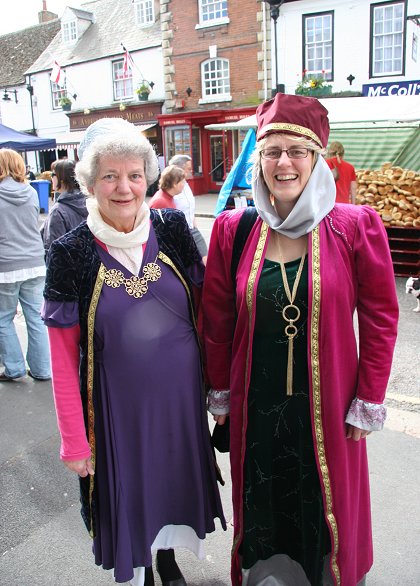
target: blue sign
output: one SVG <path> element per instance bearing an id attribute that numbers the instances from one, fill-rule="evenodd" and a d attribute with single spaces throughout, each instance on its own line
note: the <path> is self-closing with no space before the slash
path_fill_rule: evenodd
<path id="1" fill-rule="evenodd" d="M 394 82 L 374 84 L 366 84 L 362 85 L 362 90 L 363 96 L 370 97 L 396 96 L 415 95 L 420 95 L 420 80 L 415 81 L 410 81 Z"/>

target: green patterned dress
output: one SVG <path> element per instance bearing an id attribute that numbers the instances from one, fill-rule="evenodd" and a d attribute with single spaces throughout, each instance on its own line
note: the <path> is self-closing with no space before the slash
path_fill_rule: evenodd
<path id="1" fill-rule="evenodd" d="M 248 401 L 248 419 L 244 468 L 244 536 L 241 548 L 243 569 L 249 569 L 259 560 L 265 560 L 276 554 L 286 554 L 301 564 L 312 586 L 322 584 L 323 557 L 330 551 L 330 540 L 324 517 L 322 496 L 315 458 L 310 416 L 307 347 L 308 295 L 308 262 L 306 258 L 295 301 L 302 314 L 296 324 L 298 331 L 294 343 L 293 396 L 286 396 L 286 381 L 288 340 L 284 332 L 286 324 L 282 316 L 282 308 L 289 303 L 284 290 L 279 263 L 265 259 L 258 286 L 256 306 L 256 319 L 253 345 L 252 370 Z M 290 290 L 292 290 L 300 259 L 285 264 Z"/>

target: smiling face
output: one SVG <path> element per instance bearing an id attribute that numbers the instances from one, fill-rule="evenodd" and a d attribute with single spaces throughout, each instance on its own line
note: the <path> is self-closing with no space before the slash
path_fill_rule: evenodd
<path id="1" fill-rule="evenodd" d="M 282 152 L 280 158 L 275 160 L 261 159 L 261 166 L 263 177 L 268 188 L 274 199 L 274 205 L 280 217 L 284 220 L 291 211 L 299 198 L 308 181 L 312 171 L 314 153 L 310 151 L 306 157 L 301 159 L 292 159 L 288 157 L 287 153 Z M 293 147 L 302 148 L 302 142 L 297 141 L 291 136 L 279 134 L 272 134 L 267 137 L 264 149 L 289 149 Z"/>
<path id="2" fill-rule="evenodd" d="M 97 200 L 99 210 L 104 221 L 118 231 L 127 233 L 132 231 L 136 216 L 145 198 L 147 186 L 144 170 L 144 161 L 140 159 L 118 159 L 106 156 L 101 158 L 96 180 L 89 191 Z"/>

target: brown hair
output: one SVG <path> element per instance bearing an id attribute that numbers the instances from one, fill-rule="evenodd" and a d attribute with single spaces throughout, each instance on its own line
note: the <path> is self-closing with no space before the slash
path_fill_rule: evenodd
<path id="1" fill-rule="evenodd" d="M 25 164 L 21 155 L 12 149 L 2 148 L 4 149 L 0 149 L 0 182 L 6 177 L 9 176 L 16 181 L 20 183 L 24 183 L 27 182 L 26 175 L 26 169 Z"/>
<path id="2" fill-rule="evenodd" d="M 81 190 L 75 176 L 75 164 L 72 160 L 64 159 L 57 162 L 54 167 L 54 172 L 56 176 L 57 180 L 57 189 L 59 190 L 63 187 L 68 192 L 70 193 Z"/>
<path id="3" fill-rule="evenodd" d="M 175 165 L 170 165 L 165 168 L 162 172 L 159 182 L 159 187 L 164 191 L 170 189 L 176 184 L 185 179 L 185 174 L 183 170 L 179 167 Z"/>
<path id="4" fill-rule="evenodd" d="M 328 150 L 328 156 L 331 157 L 336 156 L 343 157 L 345 151 L 343 146 L 341 142 L 335 141 L 330 144 Z"/>

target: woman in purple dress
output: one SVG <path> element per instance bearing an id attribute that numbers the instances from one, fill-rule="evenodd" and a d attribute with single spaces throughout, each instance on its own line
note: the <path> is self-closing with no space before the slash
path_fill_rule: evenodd
<path id="1" fill-rule="evenodd" d="M 115 581 L 140 586 L 153 584 L 152 553 L 157 552 L 156 566 L 164 586 L 184 586 L 186 582 L 175 560 L 174 548 L 185 547 L 202 557 L 205 534 L 215 530 L 214 518 L 218 517 L 224 529 L 225 522 L 217 486 L 215 462 L 210 445 L 195 317 L 195 307 L 203 277 L 203 266 L 183 214 L 175 210 L 149 210 L 144 200 L 147 187 L 156 180 L 158 169 L 152 146 L 132 124 L 120 119 L 101 119 L 89 127 L 80 146 L 76 176 L 83 190 L 89 195 L 87 221 L 54 242 L 48 254 L 43 317 L 48 327 L 52 357 L 54 395 L 61 438 L 61 458 L 69 469 L 80 476 L 82 516 L 92 537 L 96 564 L 114 570 Z"/>

